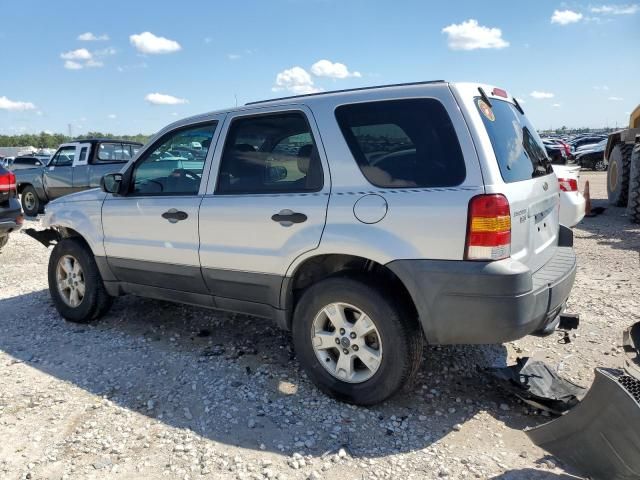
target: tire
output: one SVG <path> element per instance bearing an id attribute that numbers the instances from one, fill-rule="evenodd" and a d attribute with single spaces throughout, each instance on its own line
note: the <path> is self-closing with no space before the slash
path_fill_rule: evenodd
<path id="1" fill-rule="evenodd" d="M 410 309 L 392 300 L 399 297 L 388 292 L 384 293 L 379 287 L 368 284 L 366 280 L 347 277 L 330 277 L 312 286 L 305 291 L 296 306 L 292 331 L 294 345 L 298 359 L 310 378 L 319 389 L 338 400 L 360 405 L 371 405 L 379 403 L 393 395 L 412 379 L 420 366 L 423 344 L 423 335 L 417 319 Z M 338 370 L 338 361 L 332 362 L 324 357 L 325 363 L 321 362 L 320 355 L 343 355 L 343 344 L 317 352 L 312 338 L 316 333 L 318 319 L 324 318 L 325 307 L 331 308 L 337 304 L 351 306 L 364 312 L 371 320 L 376 331 L 381 359 L 375 372 L 366 368 L 356 371 L 355 375 L 372 375 L 364 380 L 355 377 L 350 381 L 338 378 L 338 374 L 346 372 Z M 365 347 L 360 347 L 360 352 L 356 353 L 358 338 L 352 340 L 349 348 L 351 357 L 358 357 L 351 365 L 365 367 L 358 354 L 367 354 Z M 337 328 L 335 334 L 343 343 L 349 332 L 341 338 Z M 348 325 L 355 328 L 357 321 L 363 317 L 356 317 L 356 321 Z M 327 345 L 332 344 L 336 337 L 327 340 Z M 334 373 L 330 373 L 333 364 L 337 365 Z"/>
<path id="2" fill-rule="evenodd" d="M 26 216 L 37 216 L 40 212 L 42 208 L 42 203 L 38 196 L 36 191 L 33 186 L 29 185 L 24 188 L 21 195 L 21 200 L 22 208 Z"/>
<path id="3" fill-rule="evenodd" d="M 57 310 L 66 320 L 76 323 L 87 323 L 106 314 L 111 306 L 113 298 L 107 293 L 93 255 L 91 251 L 84 242 L 77 238 L 64 238 L 54 248 L 49 259 L 48 272 L 48 278 L 50 295 Z M 58 287 L 59 283 L 58 266 L 63 258 L 70 258 L 78 262 L 80 269 L 77 274 L 80 283 L 84 282 L 84 294 L 76 305 L 70 304 L 64 292 Z"/>
<path id="4" fill-rule="evenodd" d="M 628 196 L 627 213 L 630 219 L 634 223 L 640 223 L 640 144 L 636 144 L 636 145 L 632 152 L 630 162 L 629 187 Z"/>
<path id="5" fill-rule="evenodd" d="M 608 160 L 609 165 L 607 177 L 607 186 L 608 198 L 611 205 L 624 207 L 627 205 L 629 185 L 629 170 L 631 151 L 634 145 L 619 143 L 613 147 Z"/>
<path id="6" fill-rule="evenodd" d="M 0 238 L 0 250 L 7 244 L 9 239 L 9 235 L 5 235 L 1 237 Z"/>
<path id="7" fill-rule="evenodd" d="M 603 159 L 596 161 L 591 166 L 593 170 L 598 171 L 606 171 L 607 169 L 607 165 Z"/>

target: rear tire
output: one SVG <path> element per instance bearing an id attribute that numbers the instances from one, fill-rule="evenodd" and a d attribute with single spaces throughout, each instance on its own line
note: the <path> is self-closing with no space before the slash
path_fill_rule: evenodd
<path id="1" fill-rule="evenodd" d="M 346 402 L 361 405 L 372 405 L 383 401 L 395 393 L 414 377 L 420 365 L 423 345 L 423 335 L 417 319 L 410 309 L 398 303 L 398 297 L 382 290 L 364 280 L 344 277 L 330 277 L 308 288 L 298 302 L 294 313 L 293 340 L 298 360 L 316 386 L 329 395 Z M 344 310 L 341 318 L 347 318 L 345 334 L 333 326 L 333 322 L 325 312 L 331 312 L 336 305 L 348 306 L 351 311 Z M 356 335 L 358 322 L 362 321 L 370 327 L 367 316 L 375 331 L 373 343 L 360 343 L 360 350 L 356 347 L 363 337 L 367 342 L 371 340 L 370 334 L 365 336 Z M 347 377 L 338 360 L 346 352 L 350 352 L 345 358 L 352 359 L 353 376 Z M 327 341 L 331 348 L 318 346 L 318 335 L 331 335 Z M 336 331 L 318 333 L 318 319 Z M 372 350 L 380 352 L 377 363 L 368 355 Z M 368 368 L 372 363 L 377 368 Z M 320 360 L 324 354 L 324 363 Z"/>
<path id="2" fill-rule="evenodd" d="M 608 161 L 609 165 L 607 179 L 607 188 L 609 203 L 615 206 L 625 207 L 627 205 L 629 186 L 629 174 L 630 158 L 633 145 L 628 144 L 618 143 L 612 148 Z"/>
<path id="3" fill-rule="evenodd" d="M 606 171 L 607 169 L 607 165 L 604 160 L 598 160 L 592 164 L 592 169 L 596 171 Z"/>
<path id="4" fill-rule="evenodd" d="M 37 216 L 40 211 L 42 207 L 42 203 L 39 198 L 35 188 L 29 185 L 30 186 L 25 187 L 21 195 L 21 202 L 24 213 L 28 216 Z"/>
<path id="5" fill-rule="evenodd" d="M 0 238 L 0 249 L 1 249 L 8 243 L 9 237 L 10 236 L 6 235 L 1 237 Z"/>
<path id="6" fill-rule="evenodd" d="M 628 196 L 627 213 L 630 219 L 634 223 L 640 223 L 640 144 L 636 144 L 636 145 L 632 152 L 630 162 L 629 189 Z"/>
<path id="7" fill-rule="evenodd" d="M 48 271 L 49 291 L 54 304 L 58 311 L 66 320 L 77 323 L 87 323 L 106 314 L 112 305 L 113 297 L 109 296 L 105 288 L 92 252 L 82 241 L 76 238 L 64 238 L 54 248 L 50 257 Z M 67 268 L 62 264 L 68 263 Z"/>

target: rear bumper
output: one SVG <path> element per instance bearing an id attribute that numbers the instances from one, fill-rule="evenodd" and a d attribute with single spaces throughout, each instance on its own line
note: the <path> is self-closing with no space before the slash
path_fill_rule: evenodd
<path id="1" fill-rule="evenodd" d="M 432 344 L 487 344 L 511 341 L 544 329 L 549 324 L 561 313 L 574 283 L 576 268 L 576 258 L 573 249 L 573 234 L 570 229 L 561 226 L 560 243 L 553 257 L 538 271 L 532 272 L 523 264 L 511 258 L 494 262 L 407 260 L 393 261 L 387 265 L 403 282 L 415 303 L 427 341 Z"/>
<path id="2" fill-rule="evenodd" d="M 18 222 L 22 214 L 21 208 L 17 199 L 11 198 L 9 201 L 9 207 L 0 207 L 0 236 L 4 236 L 21 228 L 22 224 Z"/>
<path id="3" fill-rule="evenodd" d="M 585 212 L 585 204 L 586 202 L 584 196 L 579 192 L 560 192 L 560 223 L 568 227 L 572 227 L 579 223 L 584 218 Z"/>

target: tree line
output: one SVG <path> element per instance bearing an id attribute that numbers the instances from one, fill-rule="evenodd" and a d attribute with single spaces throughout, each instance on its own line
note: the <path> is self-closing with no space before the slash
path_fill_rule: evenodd
<path id="1" fill-rule="evenodd" d="M 32 146 L 38 148 L 46 148 L 57 149 L 60 144 L 75 140 L 80 140 L 92 138 L 98 138 L 119 139 L 139 142 L 145 144 L 151 136 L 142 134 L 132 135 L 116 135 L 108 133 L 92 132 L 72 138 L 62 134 L 41 132 L 38 134 L 3 135 L 0 135 L 0 147 L 21 147 Z"/>

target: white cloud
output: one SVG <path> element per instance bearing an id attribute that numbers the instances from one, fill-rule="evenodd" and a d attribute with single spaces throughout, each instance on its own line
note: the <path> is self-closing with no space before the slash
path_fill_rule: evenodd
<path id="1" fill-rule="evenodd" d="M 88 60 L 85 64 L 86 67 L 95 68 L 99 68 L 104 66 L 104 62 L 92 59 L 90 60 Z"/>
<path id="2" fill-rule="evenodd" d="M 610 88 L 606 85 L 601 85 L 603 86 L 594 86 L 593 89 L 595 90 L 599 90 L 608 91 L 609 89 Z"/>
<path id="3" fill-rule="evenodd" d="M 551 23 L 556 23 L 560 25 L 566 25 L 578 22 L 583 19 L 583 14 L 570 10 L 555 10 L 551 18 Z"/>
<path id="4" fill-rule="evenodd" d="M 620 4 L 622 5 L 603 5 L 589 8 L 592 13 L 610 15 L 631 15 L 636 13 L 640 11 L 640 5 L 636 4 L 630 4 L 626 5 Z"/>
<path id="5" fill-rule="evenodd" d="M 157 36 L 150 32 L 144 32 L 140 34 L 134 34 L 130 36 L 130 42 L 139 52 L 146 54 L 165 54 L 179 51 L 182 47 L 178 42 L 163 37 Z"/>
<path id="6" fill-rule="evenodd" d="M 188 100 L 170 95 L 158 93 L 151 93 L 145 96 L 145 100 L 150 103 L 156 105 L 173 105 L 184 104 L 188 103 Z"/>
<path id="7" fill-rule="evenodd" d="M 360 72 L 356 71 L 352 72 L 349 71 L 346 65 L 338 62 L 333 63 L 330 60 L 322 59 L 313 64 L 310 71 L 316 76 L 321 77 L 326 77 L 338 79 L 342 79 L 350 77 L 356 77 L 358 78 L 362 76 Z"/>
<path id="8" fill-rule="evenodd" d="M 64 64 L 64 68 L 66 69 L 73 70 L 78 70 L 83 68 L 82 64 L 75 61 L 70 60 L 66 60 Z"/>
<path id="9" fill-rule="evenodd" d="M 60 54 L 60 57 L 65 60 L 88 60 L 92 58 L 92 54 L 88 50 L 84 48 L 74 50 L 70 51 Z"/>
<path id="10" fill-rule="evenodd" d="M 321 89 L 316 87 L 309 73 L 303 68 L 298 66 L 294 66 L 277 74 L 276 81 L 276 85 L 271 89 L 274 91 L 286 90 L 295 94 L 302 94 L 315 93 L 321 91 Z"/>
<path id="11" fill-rule="evenodd" d="M 116 119 L 117 117 L 117 115 L 115 114 L 110 114 L 106 116 L 110 119 Z"/>
<path id="12" fill-rule="evenodd" d="M 36 108 L 34 104 L 30 102 L 14 101 L 10 100 L 5 96 L 0 96 L 0 109 L 4 110 L 15 111 L 19 111 L 32 110 Z"/>
<path id="13" fill-rule="evenodd" d="M 239 54 L 231 53 L 226 55 L 229 60 L 237 60 L 243 57 Z"/>
<path id="14" fill-rule="evenodd" d="M 77 40 L 82 41 L 105 41 L 109 40 L 109 36 L 105 34 L 97 36 L 91 32 L 87 32 L 80 34 L 77 38 Z"/>
<path id="15" fill-rule="evenodd" d="M 557 108 L 561 107 L 561 104 L 559 103 L 555 103 L 551 105 L 553 106 L 551 107 Z"/>
<path id="16" fill-rule="evenodd" d="M 96 56 L 109 56 L 114 55 L 118 52 L 115 48 L 111 47 L 107 47 L 107 48 L 96 50 L 92 53 Z"/>
<path id="17" fill-rule="evenodd" d="M 477 20 L 470 19 L 460 24 L 452 24 L 442 29 L 442 33 L 448 34 L 448 45 L 450 49 L 455 50 L 495 49 L 501 49 L 509 46 L 509 42 L 505 41 L 502 37 L 502 31 L 498 28 L 491 28 L 479 25 Z"/>
<path id="18" fill-rule="evenodd" d="M 549 99 L 554 97 L 554 94 L 549 92 L 539 91 L 536 90 L 532 92 L 531 91 L 530 96 L 536 99 Z"/>
<path id="19" fill-rule="evenodd" d="M 609 99 L 607 100 L 614 101 L 622 101 L 623 99 L 623 98 L 615 96 L 611 96 L 607 98 Z"/>

